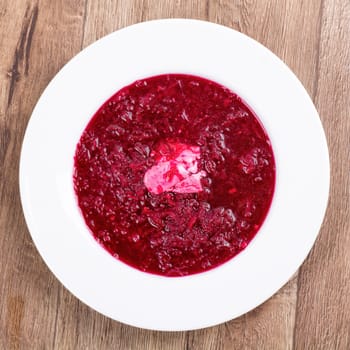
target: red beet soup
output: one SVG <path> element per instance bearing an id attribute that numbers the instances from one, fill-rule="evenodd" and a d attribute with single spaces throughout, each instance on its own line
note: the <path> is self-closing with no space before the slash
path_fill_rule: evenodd
<path id="1" fill-rule="evenodd" d="M 232 91 L 212 81 L 196 76 L 180 74 L 167 74 L 139 80 L 119 91 L 103 104 L 86 127 L 76 148 L 73 180 L 79 206 L 86 223 L 95 238 L 108 252 L 121 261 L 142 271 L 165 276 L 184 276 L 209 270 L 231 259 L 246 247 L 259 230 L 268 212 L 274 191 L 275 179 L 275 163 L 270 141 L 263 127 L 251 109 Z"/>

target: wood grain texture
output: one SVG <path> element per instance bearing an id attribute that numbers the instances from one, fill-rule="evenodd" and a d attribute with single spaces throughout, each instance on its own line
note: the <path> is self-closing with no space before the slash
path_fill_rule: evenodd
<path id="1" fill-rule="evenodd" d="M 350 349 L 350 308 L 348 300 L 350 295 L 350 214 L 349 201 L 350 179 L 350 122 L 349 118 L 350 78 L 350 2 L 341 0 L 241 0 L 176 0 L 172 1 L 140 0 L 80 0 L 76 1 L 60 0 L 0 0 L 0 296 L 0 349 L 201 349 Z M 272 50 L 292 68 L 313 98 L 319 111 L 329 143 L 332 169 L 332 181 L 330 201 L 325 221 L 315 247 L 299 272 L 272 298 L 256 309 L 237 319 L 215 327 L 197 331 L 172 333 L 147 331 L 124 325 L 102 316 L 80 302 L 64 289 L 48 270 L 35 249 L 26 228 L 19 200 L 18 181 L 18 163 L 22 139 L 31 111 L 44 88 L 58 70 L 77 52 L 100 37 L 124 26 L 145 20 L 169 17 L 182 17 L 203 19 L 229 26 L 251 36 Z"/>
<path id="2" fill-rule="evenodd" d="M 350 256 L 349 252 L 350 244 L 350 179 L 349 175 L 350 165 L 350 65 L 350 2 L 326 0 L 323 5 L 318 70 L 315 95 L 315 101 L 321 116 L 327 137 L 330 153 L 332 173 L 328 212 L 317 243 L 311 253 L 309 258 L 300 270 L 295 339 L 296 349 L 350 349 Z"/>

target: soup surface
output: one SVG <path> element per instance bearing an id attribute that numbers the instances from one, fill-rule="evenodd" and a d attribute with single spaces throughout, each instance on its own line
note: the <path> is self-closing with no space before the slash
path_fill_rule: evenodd
<path id="1" fill-rule="evenodd" d="M 200 77 L 181 74 L 168 74 L 143 79 L 121 89 L 101 106 L 92 118 L 84 131 L 76 148 L 73 180 L 79 206 L 86 223 L 97 241 L 116 258 L 142 271 L 165 276 L 182 276 L 207 271 L 231 259 L 246 247 L 259 230 L 269 210 L 275 186 L 275 163 L 270 141 L 264 129 L 252 110 L 233 92 L 221 85 Z"/>

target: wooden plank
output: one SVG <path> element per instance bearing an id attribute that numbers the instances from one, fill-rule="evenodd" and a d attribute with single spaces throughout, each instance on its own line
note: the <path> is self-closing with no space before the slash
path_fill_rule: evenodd
<path id="1" fill-rule="evenodd" d="M 350 156 L 350 104 L 350 72 L 349 68 L 350 56 L 349 40 L 350 36 L 350 1 L 343 1 L 325 0 L 323 8 L 320 53 L 318 66 L 319 70 L 317 84 L 316 103 L 326 131 L 330 153 L 332 171 L 330 196 L 328 212 L 316 246 L 300 273 L 300 284 L 296 324 L 295 341 L 296 349 L 350 349 L 350 257 L 349 253 L 350 241 L 350 207 L 349 203 L 350 193 L 350 176 L 349 172 Z"/>
<path id="2" fill-rule="evenodd" d="M 0 162 L 1 166 L 0 177 L 0 279 L 0 349 L 50 349 L 53 345 L 57 304 L 57 294 L 61 286 L 43 263 L 34 247 L 26 228 L 19 199 L 18 182 L 18 163 L 21 144 L 25 128 L 31 112 L 40 94 L 54 74 L 67 60 L 79 50 L 81 44 L 82 26 L 82 2 L 61 1 L 57 2 L 15 0 L 17 1 L 2 1 L 0 9 L 0 77 L 1 81 L 0 96 Z"/>

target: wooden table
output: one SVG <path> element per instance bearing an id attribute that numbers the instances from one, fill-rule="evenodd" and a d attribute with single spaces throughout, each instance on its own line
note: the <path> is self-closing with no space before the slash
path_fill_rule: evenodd
<path id="1" fill-rule="evenodd" d="M 350 130 L 350 0 L 232 0 L 187 0 L 102 1 L 90 0 L 0 0 L 0 246 L 0 349 L 225 349 L 350 349 L 350 213 L 349 208 Z M 253 311 L 233 321 L 204 330 L 174 333 L 146 331 L 121 324 L 102 316 L 80 302 L 61 286 L 42 261 L 29 236 L 21 209 L 18 186 L 18 164 L 21 144 L 25 128 L 34 106 L 43 90 L 58 70 L 73 56 L 86 46 L 104 35 L 127 25 L 146 20 L 167 17 L 186 17 L 202 19 L 227 25 L 251 36 L 269 48 L 286 62 L 302 81 L 316 105 L 321 117 L 327 137 L 331 156 L 332 176 L 329 206 L 317 243 L 298 273 L 275 296 Z"/>

